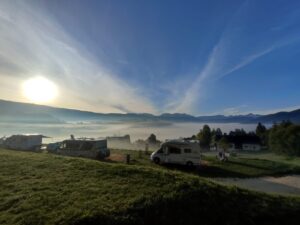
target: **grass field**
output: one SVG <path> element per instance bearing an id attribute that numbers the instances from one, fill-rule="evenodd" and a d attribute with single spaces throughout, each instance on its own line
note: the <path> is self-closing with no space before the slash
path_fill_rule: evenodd
<path id="1" fill-rule="evenodd" d="M 300 174 L 300 164 L 295 163 L 285 160 L 275 160 L 269 157 L 256 157 L 244 155 L 243 154 L 237 157 L 232 157 L 226 162 L 221 162 L 213 156 L 204 156 L 203 159 L 208 162 L 208 166 L 202 168 L 201 174 L 202 176 L 217 177 L 236 177 L 245 178 L 249 177 L 272 176 L 276 176 L 290 174 Z"/>
<path id="2" fill-rule="evenodd" d="M 286 163 L 291 165 L 300 166 L 300 157 L 295 157 L 283 155 L 280 155 L 269 152 L 260 152 L 256 153 L 246 153 L 240 154 L 240 157 L 243 158 L 263 159 L 270 160 L 272 161 Z"/>
<path id="3" fill-rule="evenodd" d="M 196 174 L 203 177 L 234 177 L 245 178 L 265 176 L 276 176 L 290 174 L 300 174 L 300 159 L 276 155 L 272 153 L 240 153 L 235 157 L 230 157 L 228 162 L 221 162 L 215 158 L 216 152 L 209 152 L 207 153 L 203 153 L 202 161 L 202 165 L 199 169 L 195 170 L 189 170 L 185 167 L 173 166 L 164 166 L 164 168 L 172 170 L 187 171 L 185 172 Z M 136 151 L 124 150 L 112 150 L 112 155 L 119 155 L 123 156 L 126 154 L 130 154 L 132 159 L 133 159 L 131 163 L 135 165 L 141 165 L 159 168 L 161 167 L 150 162 L 149 155 L 145 155 L 144 153 L 140 154 Z"/>
<path id="4" fill-rule="evenodd" d="M 210 224 L 266 224 L 295 224 L 299 223 L 300 198 L 285 197 L 252 192 L 241 189 L 218 185 L 203 178 L 183 172 L 170 170 L 149 163 L 146 157 L 138 158 L 133 157 L 133 165 L 127 165 L 120 163 L 101 162 L 93 160 L 60 156 L 44 153 L 32 153 L 6 150 L 0 149 L 0 224 L 26 225 L 77 224 L 170 224 L 193 224 L 197 223 Z"/>

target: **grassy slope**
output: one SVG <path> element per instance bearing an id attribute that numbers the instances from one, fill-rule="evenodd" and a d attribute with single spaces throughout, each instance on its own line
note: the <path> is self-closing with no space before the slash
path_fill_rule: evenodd
<path id="1" fill-rule="evenodd" d="M 287 222 L 296 225 L 299 219 L 300 198 L 287 198 L 262 194 L 235 188 L 220 186 L 195 176 L 173 171 L 136 165 L 126 165 L 114 163 L 107 163 L 84 159 L 59 156 L 41 153 L 29 153 L 5 150 L 0 150 L 0 224 L 28 224 L 32 225 L 39 224 L 156 224 L 193 224 L 198 220 L 205 224 L 214 224 L 218 222 L 224 224 L 252 224 L 258 221 L 265 224 L 282 224 Z"/>

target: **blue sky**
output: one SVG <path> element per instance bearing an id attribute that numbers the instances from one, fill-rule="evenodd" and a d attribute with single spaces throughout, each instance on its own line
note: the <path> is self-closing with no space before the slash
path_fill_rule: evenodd
<path id="1" fill-rule="evenodd" d="M 87 0 L 15 1 L 0 1 L 0 98 L 11 100 L 28 102 L 19 89 L 23 81 L 35 76 L 42 76 L 57 84 L 60 94 L 58 98 L 48 105 L 83 109 L 101 112 L 148 112 L 157 114 L 167 112 L 191 113 L 196 115 L 223 114 L 266 113 L 282 110 L 291 110 L 300 107 L 300 1 L 268 0 L 180 1 L 171 0 L 155 1 L 121 0 Z"/>

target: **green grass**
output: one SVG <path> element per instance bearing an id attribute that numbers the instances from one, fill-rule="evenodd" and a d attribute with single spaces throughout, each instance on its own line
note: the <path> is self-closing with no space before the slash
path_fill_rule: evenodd
<path id="1" fill-rule="evenodd" d="M 257 156 L 255 157 L 248 155 L 240 155 L 237 157 L 230 157 L 227 162 L 222 162 L 216 159 L 215 156 L 205 156 L 202 158 L 208 162 L 208 166 L 202 168 L 200 172 L 202 176 L 217 177 L 239 177 L 244 178 L 248 177 L 273 176 L 277 176 L 291 174 L 300 174 L 300 164 L 283 160 L 274 160 L 274 158 L 266 157 L 267 158 Z"/>
<path id="2" fill-rule="evenodd" d="M 256 153 L 246 153 L 240 154 L 240 157 L 243 158 L 249 158 L 260 159 L 264 159 L 273 161 L 278 162 L 285 163 L 296 166 L 300 166 L 300 157 L 295 157 L 283 155 L 280 155 L 269 152 L 260 152 Z"/>
<path id="3" fill-rule="evenodd" d="M 254 224 L 260 222 L 260 224 L 297 224 L 299 220 L 300 199 L 293 197 L 284 197 L 253 192 L 237 188 L 231 188 L 215 184 L 197 176 L 181 172 L 167 170 L 158 166 L 154 166 L 147 161 L 148 165 L 144 166 L 141 160 L 132 161 L 137 165 L 126 165 L 122 163 L 111 163 L 79 158 L 67 157 L 43 153 L 32 153 L 6 150 L 0 149 L 0 224 L 27 225 L 78 224 L 170 224 L 195 224 L 195 222 L 206 224 Z"/>
<path id="4" fill-rule="evenodd" d="M 289 158 L 271 153 L 265 153 L 261 154 L 257 153 L 240 153 L 235 157 L 230 157 L 228 162 L 222 162 L 215 158 L 216 153 L 208 152 L 210 153 L 204 153 L 202 158 L 204 165 L 197 170 L 189 170 L 185 167 L 175 166 L 164 166 L 163 168 L 171 170 L 177 170 L 186 172 L 196 174 L 202 177 L 234 177 L 245 178 L 267 176 L 277 176 L 291 174 L 300 174 L 300 158 L 295 157 L 293 158 Z M 113 149 L 115 150 L 111 150 L 112 154 L 119 154 L 121 155 L 130 154 L 132 159 L 131 164 L 136 165 L 141 165 L 159 168 L 163 167 L 151 163 L 149 159 L 149 155 L 145 155 L 143 151 L 141 155 L 137 151 L 123 150 L 117 150 Z"/>

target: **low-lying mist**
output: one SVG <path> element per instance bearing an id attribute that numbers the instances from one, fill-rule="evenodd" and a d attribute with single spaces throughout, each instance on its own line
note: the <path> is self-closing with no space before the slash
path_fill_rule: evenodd
<path id="1" fill-rule="evenodd" d="M 121 136 L 129 134 L 132 142 L 141 139 L 147 139 L 151 133 L 156 135 L 157 139 L 163 141 L 167 139 L 171 139 L 183 137 L 189 137 L 199 132 L 199 130 L 203 127 L 204 123 L 182 123 L 160 122 L 148 122 L 116 123 L 108 123 L 79 122 L 75 123 L 53 124 L 43 124 L 37 123 L 33 124 L 21 123 L 0 123 L 0 136 L 9 136 L 13 134 L 42 134 L 49 137 L 43 140 L 44 143 L 49 143 L 63 140 L 69 138 L 72 133 L 76 138 L 83 137 L 97 138 L 111 136 Z M 255 131 L 256 124 L 223 123 L 207 123 L 212 128 L 220 128 L 224 132 L 228 132 L 235 129 L 239 129 L 243 128 L 246 131 Z"/>

